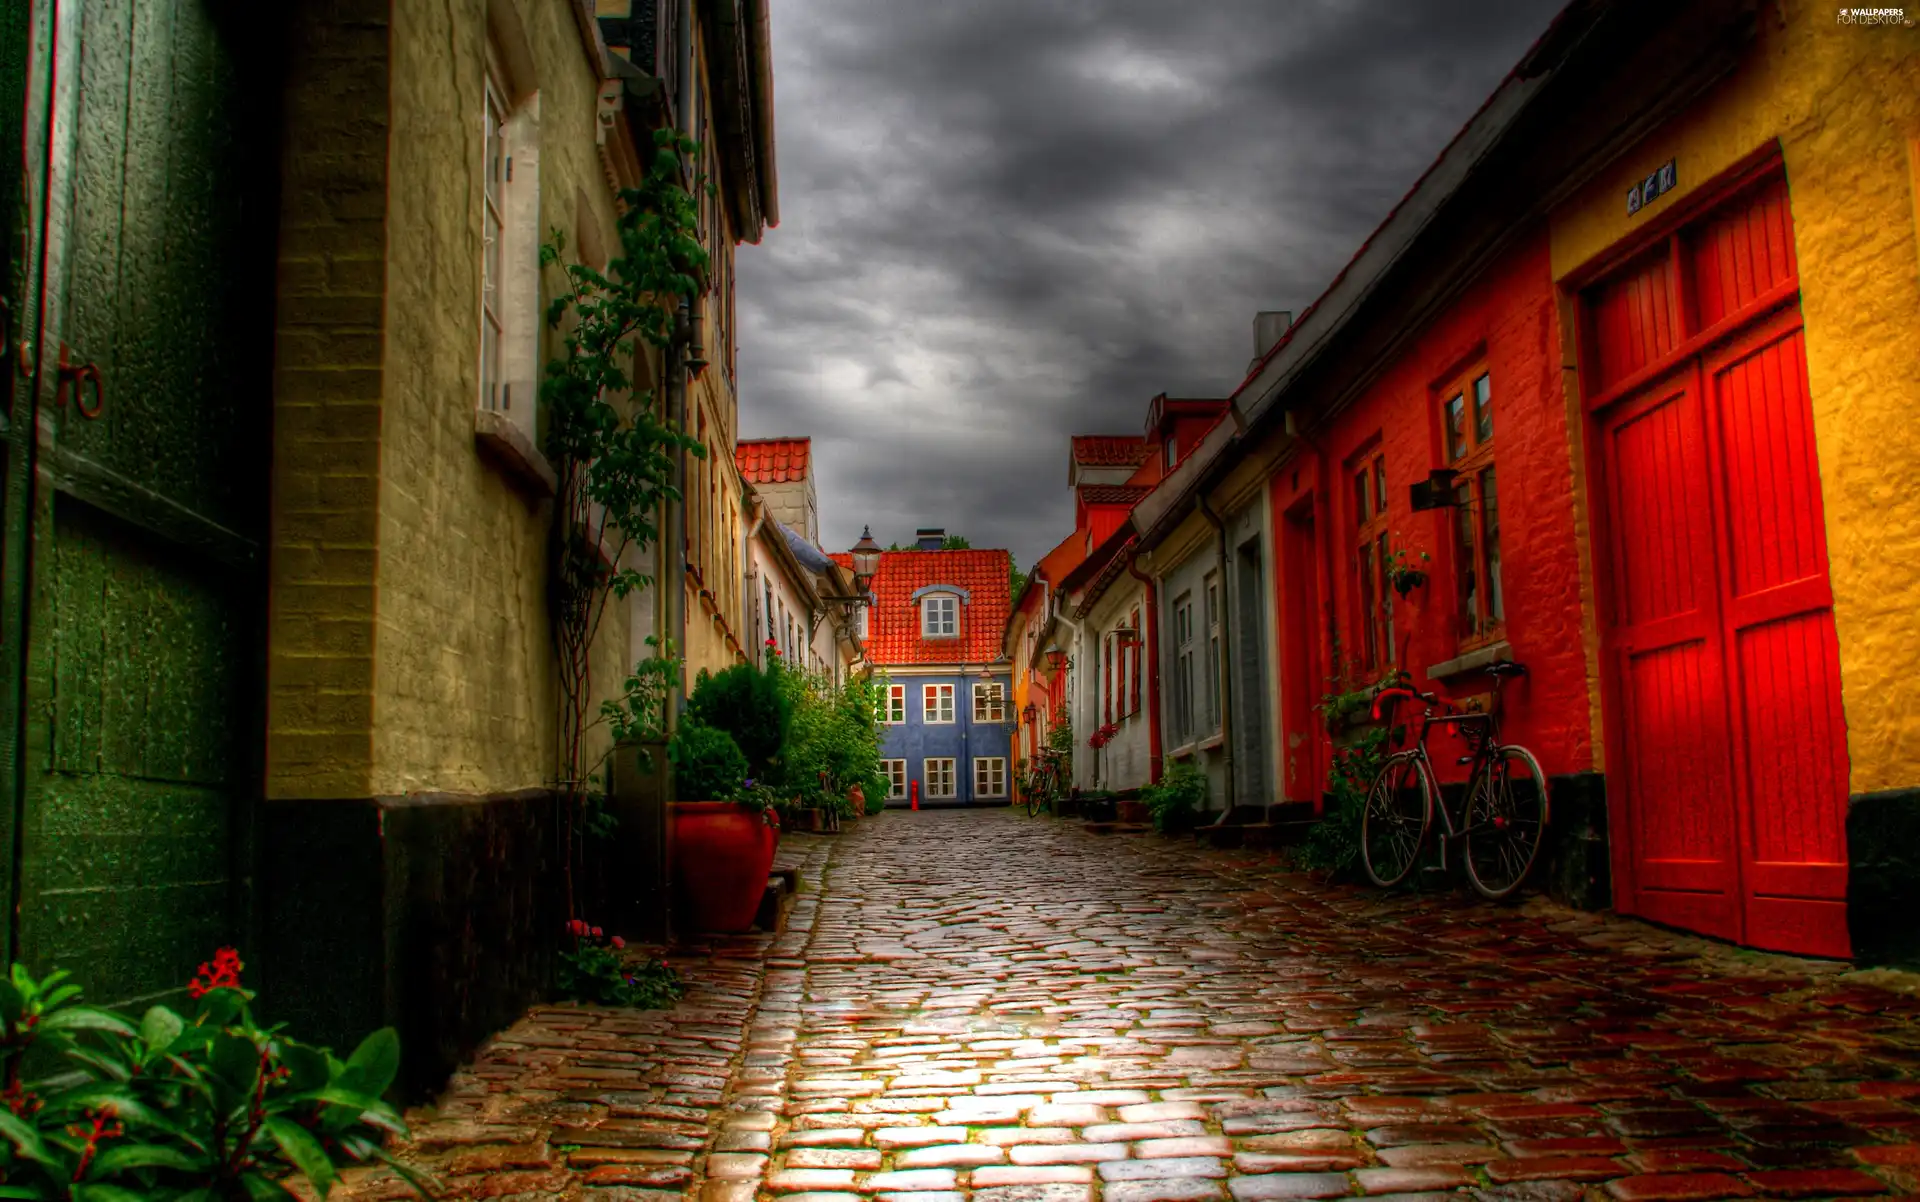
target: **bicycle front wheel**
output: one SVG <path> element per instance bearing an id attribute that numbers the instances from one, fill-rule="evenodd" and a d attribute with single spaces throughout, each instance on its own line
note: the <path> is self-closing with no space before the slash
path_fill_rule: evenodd
<path id="1" fill-rule="evenodd" d="M 1465 862 L 1470 882 L 1480 894 L 1494 901 L 1511 895 L 1523 882 L 1539 856 L 1549 818 L 1548 786 L 1544 773 L 1531 753 L 1520 747 L 1508 745 L 1482 762 L 1468 788 L 1464 834 Z"/>
<path id="2" fill-rule="evenodd" d="M 1361 821 L 1361 854 L 1367 874 L 1374 885 L 1384 888 L 1398 884 L 1411 873 L 1424 842 L 1432 814 L 1433 796 L 1430 782 L 1416 752 L 1406 751 L 1389 757 L 1369 788 Z"/>

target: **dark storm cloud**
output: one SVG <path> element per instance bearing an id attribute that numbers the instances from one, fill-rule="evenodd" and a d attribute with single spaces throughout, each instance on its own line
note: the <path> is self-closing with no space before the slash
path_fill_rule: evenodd
<path id="1" fill-rule="evenodd" d="M 826 545 L 845 547 L 869 521 L 882 541 L 909 538 L 915 525 L 942 525 L 982 546 L 1009 546 L 1024 567 L 1071 530 L 1065 470 L 1070 433 L 1138 433 L 1151 395 L 1226 395 L 1248 368 L 1255 310 L 1305 308 L 1551 20 L 1554 0 L 1187 0 L 779 0 L 773 14 L 782 225 L 739 255 L 743 436 L 812 435 Z"/>

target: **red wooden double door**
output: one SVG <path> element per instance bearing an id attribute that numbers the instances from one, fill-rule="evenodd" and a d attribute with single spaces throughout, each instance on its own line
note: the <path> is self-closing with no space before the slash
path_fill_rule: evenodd
<path id="1" fill-rule="evenodd" d="M 1847 755 L 1820 480 L 1815 451 L 1786 180 L 1776 170 L 1751 181 L 1718 208 L 1685 225 L 1584 294 L 1585 336 L 1610 792 L 1614 795 L 1616 900 L 1622 911 L 1758 947 L 1829 956 L 1849 955 L 1845 908 Z"/>

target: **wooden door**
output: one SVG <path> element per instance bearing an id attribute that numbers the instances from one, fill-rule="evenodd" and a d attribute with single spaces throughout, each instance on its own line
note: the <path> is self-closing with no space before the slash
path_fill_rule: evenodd
<path id="1" fill-rule="evenodd" d="M 1621 803 L 1619 904 L 1628 912 L 1757 946 L 1817 955 L 1847 956 L 1845 812 L 1848 768 L 1821 497 L 1785 180 L 1764 171 L 1625 270 L 1587 291 L 1587 381 L 1595 412 L 1598 520 L 1606 570 L 1601 579 L 1610 786 Z"/>
<path id="2" fill-rule="evenodd" d="M 1281 677 L 1283 740 L 1283 788 L 1286 801 L 1312 801 L 1318 808 L 1324 792 L 1327 766 L 1321 722 L 1316 707 L 1326 688 L 1326 673 L 1320 658 L 1321 609 L 1317 576 L 1313 500 L 1311 495 L 1287 510 L 1281 522 L 1281 590 L 1284 600 L 1279 622 L 1282 644 Z"/>
<path id="3" fill-rule="evenodd" d="M 273 19 L 253 6 L 207 0 L 60 0 L 41 9 L 51 49 L 51 92 L 33 451 L 27 645 L 15 918 L 17 955 L 35 968 L 71 967 L 98 1003 L 131 1003 L 179 991 L 215 946 L 240 939 L 245 903 L 245 828 L 260 782 L 264 499 L 270 384 L 275 195 Z"/>

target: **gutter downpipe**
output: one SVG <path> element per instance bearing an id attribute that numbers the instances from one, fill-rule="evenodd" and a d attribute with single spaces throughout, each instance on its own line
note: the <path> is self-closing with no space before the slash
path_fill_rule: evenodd
<path id="1" fill-rule="evenodd" d="M 687 473 L 687 451 L 682 447 L 674 452 L 670 480 L 676 495 L 668 500 L 662 550 L 661 591 L 663 606 L 661 631 L 673 640 L 677 654 L 686 654 L 686 533 L 684 496 Z M 698 307 L 682 299 L 673 345 L 664 353 L 664 372 L 667 382 L 667 421 L 670 429 L 685 430 L 688 394 L 684 355 L 685 344 L 693 337 L 692 310 Z M 690 132 L 693 102 L 693 41 L 691 0 L 676 0 L 676 122 L 684 135 Z M 686 700 L 684 679 L 680 688 L 673 691 L 665 717 L 669 738 L 676 732 Z"/>
<path id="2" fill-rule="evenodd" d="M 1218 681 L 1225 792 L 1225 809 L 1215 825 L 1222 825 L 1229 821 L 1237 803 L 1232 724 L 1232 682 L 1227 661 L 1232 645 L 1231 606 L 1229 602 L 1228 579 L 1229 564 L 1226 528 L 1223 521 L 1209 505 L 1203 490 L 1195 494 L 1198 511 L 1216 531 L 1221 592 L 1218 615 L 1221 629 L 1221 647 L 1215 666 Z"/>
<path id="3" fill-rule="evenodd" d="M 767 501 L 756 494 L 754 504 L 754 521 L 745 536 L 741 550 L 742 564 L 749 562 L 754 541 L 764 524 L 767 511 Z M 765 621 L 764 614 L 762 622 L 754 624 L 755 655 L 759 657 L 759 666 L 764 667 L 765 652 L 760 629 Z M 749 596 L 751 605 L 761 605 L 761 594 L 758 570 L 749 577 L 750 591 Z"/>
<path id="4" fill-rule="evenodd" d="M 1143 584 L 1146 597 L 1144 610 L 1146 630 L 1142 632 L 1146 662 L 1149 725 L 1150 783 L 1159 784 L 1163 776 L 1163 766 L 1158 648 L 1158 583 L 1139 571 L 1137 555 L 1129 554 L 1128 573 Z"/>
<path id="5" fill-rule="evenodd" d="M 1077 650 L 1083 638 L 1080 624 L 1065 615 L 1064 606 L 1053 615 L 1054 619 L 1070 630 L 1073 636 L 1072 642 Z M 1063 699 L 1068 703 L 1069 722 L 1071 726 L 1077 716 L 1075 712 L 1075 697 L 1069 696 Z M 1069 662 L 1066 673 L 1070 674 L 1073 669 L 1073 661 L 1076 657 L 1070 653 L 1068 658 Z M 1095 752 L 1094 776 L 1096 781 L 1098 776 L 1098 748 Z"/>
<path id="6" fill-rule="evenodd" d="M 1321 597 L 1322 612 L 1313 616 L 1317 634 L 1324 637 L 1329 654 L 1335 658 L 1325 666 L 1330 672 L 1336 666 L 1339 648 L 1333 619 L 1336 607 L 1332 599 L 1335 577 L 1334 541 L 1328 534 L 1331 524 L 1331 499 L 1332 487 L 1328 457 L 1323 445 L 1305 429 L 1305 423 L 1296 418 L 1292 410 L 1284 414 L 1288 435 L 1304 445 L 1313 455 L 1315 475 L 1313 510 L 1316 547 L 1325 575 L 1325 588 L 1316 582 L 1315 592 Z M 1324 797 L 1315 798 L 1316 813 L 1323 809 Z"/>

